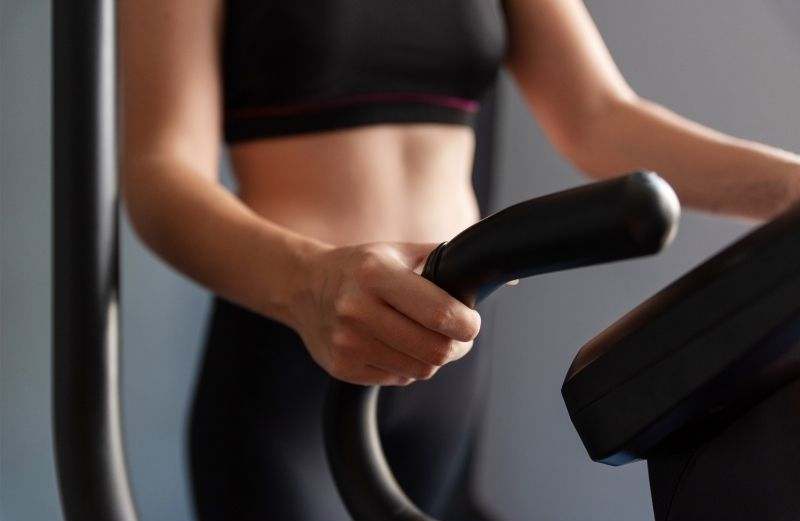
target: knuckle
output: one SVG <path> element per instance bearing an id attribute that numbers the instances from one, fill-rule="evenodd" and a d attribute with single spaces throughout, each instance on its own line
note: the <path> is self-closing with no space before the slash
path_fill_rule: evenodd
<path id="1" fill-rule="evenodd" d="M 340 356 L 345 351 L 349 350 L 352 345 L 353 340 L 351 335 L 346 328 L 340 326 L 332 328 L 330 335 L 330 339 L 329 341 L 332 349 L 332 353 L 334 357 Z"/>
<path id="2" fill-rule="evenodd" d="M 430 322 L 434 329 L 439 330 L 447 328 L 451 323 L 453 315 L 453 306 L 448 304 L 443 304 L 435 307 L 432 311 L 430 317 Z"/>
<path id="3" fill-rule="evenodd" d="M 465 324 L 458 327 L 456 337 L 459 341 L 466 342 L 472 341 L 477 335 L 477 329 L 471 325 Z"/>
<path id="4" fill-rule="evenodd" d="M 383 260 L 380 254 L 374 249 L 365 249 L 360 252 L 355 269 L 355 276 L 359 282 L 368 284 L 373 281 L 379 276 L 383 264 Z"/>
<path id="5" fill-rule="evenodd" d="M 358 299 L 348 294 L 346 294 L 338 297 L 334 302 L 334 311 L 337 317 L 344 318 L 354 318 L 358 312 Z"/>
<path id="6" fill-rule="evenodd" d="M 446 364 L 448 361 L 447 357 L 440 351 L 435 351 L 430 355 L 429 359 L 432 364 L 440 367 Z"/>
<path id="7" fill-rule="evenodd" d="M 381 258 L 391 253 L 392 249 L 390 248 L 388 244 L 379 242 L 367 244 L 362 247 L 362 251 L 368 255 L 370 255 Z"/>

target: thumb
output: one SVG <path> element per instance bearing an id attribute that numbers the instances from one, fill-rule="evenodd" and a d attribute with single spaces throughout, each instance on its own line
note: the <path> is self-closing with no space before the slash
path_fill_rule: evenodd
<path id="1" fill-rule="evenodd" d="M 402 252 L 405 257 L 406 264 L 417 274 L 421 274 L 425 263 L 429 255 L 441 242 L 433 242 L 431 243 L 399 243 L 398 247 Z"/>

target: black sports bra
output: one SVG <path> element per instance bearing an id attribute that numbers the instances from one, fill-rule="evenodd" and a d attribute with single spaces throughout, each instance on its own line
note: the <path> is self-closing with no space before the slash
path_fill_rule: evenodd
<path id="1" fill-rule="evenodd" d="M 228 142 L 385 122 L 437 122 L 473 125 L 482 95 L 492 86 L 506 49 L 505 22 L 500 0 L 230 0 L 226 2 L 223 48 L 224 138 Z"/>

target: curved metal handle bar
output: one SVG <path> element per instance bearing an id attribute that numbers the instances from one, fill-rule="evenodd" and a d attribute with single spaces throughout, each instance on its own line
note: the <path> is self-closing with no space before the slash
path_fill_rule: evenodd
<path id="1" fill-rule="evenodd" d="M 669 185 L 654 173 L 635 173 L 627 176 L 580 187 L 516 204 L 484 219 L 438 247 L 429 255 L 422 275 L 471 307 L 507 281 L 528 276 L 653 254 L 663 249 L 674 237 L 680 212 L 678 200 Z M 325 406 L 324 422 L 327 457 L 336 485 L 350 514 L 355 521 L 436 521 L 419 510 L 405 494 L 395 479 L 385 459 L 379 438 L 376 413 L 379 387 L 354 385 L 332 380 Z"/>
<path id="2" fill-rule="evenodd" d="M 71 521 L 136 521 L 137 517 L 126 473 L 121 432 L 118 375 L 117 195 L 115 125 L 115 11 L 113 0 L 53 0 L 53 203 L 53 362 L 54 446 L 64 519 Z"/>

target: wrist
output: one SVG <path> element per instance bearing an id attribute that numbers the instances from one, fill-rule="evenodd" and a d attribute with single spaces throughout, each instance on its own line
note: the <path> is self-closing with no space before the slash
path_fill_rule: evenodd
<path id="1" fill-rule="evenodd" d="M 323 256 L 335 247 L 320 241 L 304 237 L 298 240 L 290 249 L 290 260 L 285 279 L 280 314 L 277 318 L 286 325 L 297 330 L 306 310 L 313 305 L 317 298 L 318 279 Z"/>

